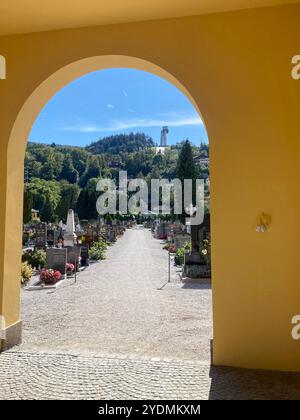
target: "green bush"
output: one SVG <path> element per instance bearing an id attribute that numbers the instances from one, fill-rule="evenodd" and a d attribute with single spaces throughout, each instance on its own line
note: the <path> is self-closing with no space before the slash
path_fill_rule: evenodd
<path id="1" fill-rule="evenodd" d="M 32 251 L 33 250 L 28 250 L 23 254 L 22 258 L 22 262 L 28 262 L 28 264 L 32 267 L 36 269 L 43 268 L 46 266 L 46 252 L 42 250 Z"/>
<path id="2" fill-rule="evenodd" d="M 184 258 L 185 252 L 191 249 L 191 244 L 190 242 L 186 242 L 183 247 L 177 249 L 174 260 L 176 265 L 183 265 L 184 263 Z"/>
<path id="3" fill-rule="evenodd" d="M 174 260 L 176 265 L 182 265 L 184 264 L 184 260 L 185 248 L 181 247 L 183 248 L 178 248 L 175 255 L 175 259 Z"/>
<path id="4" fill-rule="evenodd" d="M 105 241 L 101 241 L 97 242 L 94 242 L 89 252 L 90 258 L 90 260 L 95 261 L 102 260 L 106 258 L 106 250 L 108 246 L 107 242 Z"/>
<path id="5" fill-rule="evenodd" d="M 30 280 L 30 278 L 34 275 L 34 271 L 32 267 L 27 263 L 29 262 L 22 262 L 21 267 L 21 284 L 23 285 L 27 285 Z"/>

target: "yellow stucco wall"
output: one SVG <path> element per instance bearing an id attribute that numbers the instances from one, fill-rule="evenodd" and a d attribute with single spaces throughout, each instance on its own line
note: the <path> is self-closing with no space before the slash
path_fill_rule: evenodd
<path id="1" fill-rule="evenodd" d="M 299 177 L 300 148 L 299 140 L 300 81 L 291 79 L 291 57 L 300 53 L 300 5 L 295 5 L 195 17 L 4 37 L 0 37 L 0 53 L 7 59 L 7 79 L 0 82 L 0 134 L 1 154 L 0 177 L 0 312 L 4 314 L 9 325 L 19 321 L 19 264 L 21 245 L 22 190 L 24 152 L 30 128 L 42 106 L 57 90 L 76 77 L 94 69 L 115 66 L 137 67 L 162 75 L 179 86 L 193 101 L 201 112 L 207 127 L 211 149 L 212 229 L 214 344 L 214 363 L 236 366 L 300 371 L 300 342 L 291 339 L 291 317 L 300 312 L 299 249 L 300 218 Z M 265 234 L 255 233 L 256 217 L 263 211 L 272 215 L 271 229 Z"/>

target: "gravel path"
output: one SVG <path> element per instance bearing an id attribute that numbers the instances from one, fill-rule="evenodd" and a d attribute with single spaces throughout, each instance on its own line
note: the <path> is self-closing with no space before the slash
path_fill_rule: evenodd
<path id="1" fill-rule="evenodd" d="M 23 351 L 37 351 L 41 350 L 85 354 L 117 354 L 177 358 L 201 361 L 210 361 L 210 340 L 212 336 L 211 301 L 211 291 L 209 285 L 194 287 L 183 286 L 179 281 L 175 268 L 172 267 L 172 281 L 161 290 L 157 290 L 168 281 L 168 259 L 167 252 L 163 251 L 160 241 L 153 239 L 150 231 L 139 229 L 128 230 L 109 250 L 107 260 L 92 265 L 78 276 L 77 285 L 72 278 L 67 280 L 63 286 L 54 291 L 22 291 L 23 344 L 19 348 Z"/>

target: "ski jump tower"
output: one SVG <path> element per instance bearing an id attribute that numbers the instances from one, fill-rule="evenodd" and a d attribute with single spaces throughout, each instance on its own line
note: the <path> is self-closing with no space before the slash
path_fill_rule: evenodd
<path id="1" fill-rule="evenodd" d="M 161 147 L 166 147 L 167 145 L 167 136 L 169 132 L 169 130 L 167 126 L 164 126 L 162 129 L 161 133 L 160 146 Z"/>

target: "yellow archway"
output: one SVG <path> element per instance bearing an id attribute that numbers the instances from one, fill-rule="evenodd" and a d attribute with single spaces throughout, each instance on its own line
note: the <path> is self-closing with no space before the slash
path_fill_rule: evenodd
<path id="1" fill-rule="evenodd" d="M 299 171 L 300 154 L 299 131 L 300 83 L 291 77 L 291 58 L 299 52 L 299 30 L 298 20 L 300 5 L 288 5 L 283 7 L 266 8 L 182 18 L 64 30 L 0 37 L 1 54 L 6 57 L 7 71 L 6 80 L 0 80 L 0 136 L 1 154 L 0 179 L 0 314 L 5 317 L 9 341 L 12 345 L 19 337 L 19 264 L 21 241 L 23 162 L 26 140 L 32 124 L 42 107 L 55 92 L 78 76 L 100 68 L 115 67 L 137 67 L 163 77 L 181 89 L 201 112 L 209 131 L 212 203 L 214 334 L 213 363 L 240 367 L 288 370 L 300 370 L 299 342 L 292 338 L 292 318 L 299 313 L 300 274 L 299 259 L 300 204 L 299 191 L 300 178 Z M 271 215 L 271 224 L 265 233 L 255 231 L 261 213 Z"/>

